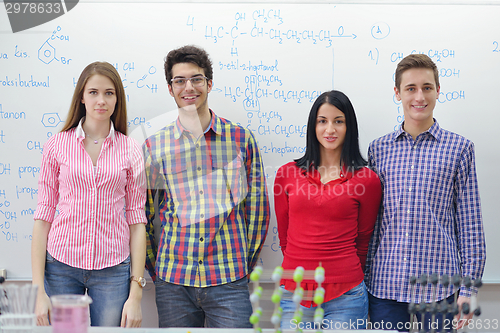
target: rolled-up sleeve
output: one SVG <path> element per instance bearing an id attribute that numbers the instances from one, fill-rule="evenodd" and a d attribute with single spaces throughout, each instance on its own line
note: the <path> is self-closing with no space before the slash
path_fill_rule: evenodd
<path id="1" fill-rule="evenodd" d="M 42 220 L 51 223 L 53 222 L 59 198 L 59 163 L 56 158 L 55 143 L 52 137 L 44 144 L 40 169 L 40 173 L 38 183 L 38 201 L 36 211 L 34 215 L 34 220 Z"/>
<path id="2" fill-rule="evenodd" d="M 130 146 L 130 166 L 127 172 L 127 178 L 126 193 L 125 197 L 126 205 L 127 222 L 129 225 L 141 223 L 146 224 L 147 221 L 144 208 L 146 200 L 146 178 L 144 170 L 144 161 L 142 151 L 139 145 L 131 138 L 129 138 Z"/>

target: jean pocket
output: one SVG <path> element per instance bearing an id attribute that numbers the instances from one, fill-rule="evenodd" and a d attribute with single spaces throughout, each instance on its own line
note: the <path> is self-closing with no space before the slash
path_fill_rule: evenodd
<path id="1" fill-rule="evenodd" d="M 48 251 L 46 251 L 46 263 L 52 263 L 57 261 L 52 257 Z"/>
<path id="2" fill-rule="evenodd" d="M 167 285 L 169 283 L 167 282 L 166 281 L 162 279 L 157 276 L 156 277 L 156 278 L 154 282 L 154 285 L 157 286 Z"/>
<path id="3" fill-rule="evenodd" d="M 130 266 L 131 260 L 129 255 L 124 261 L 117 265 L 117 266 L 121 267 L 126 266 Z"/>
<path id="4" fill-rule="evenodd" d="M 280 289 L 282 293 L 282 299 L 291 300 L 292 300 L 294 293 L 292 291 L 286 290 L 284 286 L 282 285 L 281 284 Z"/>
<path id="5" fill-rule="evenodd" d="M 231 289 L 240 290 L 248 290 L 248 282 L 246 277 L 243 278 L 232 282 L 227 283 L 225 286 Z"/>
<path id="6" fill-rule="evenodd" d="M 366 288 L 364 282 L 361 282 L 361 283 L 343 294 L 342 296 L 355 297 L 364 296 L 362 295 L 366 294 Z"/>

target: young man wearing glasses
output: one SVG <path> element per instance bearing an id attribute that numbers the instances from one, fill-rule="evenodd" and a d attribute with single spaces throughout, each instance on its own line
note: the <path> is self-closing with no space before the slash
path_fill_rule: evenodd
<path id="1" fill-rule="evenodd" d="M 160 327 L 250 327 L 249 318 L 252 312 L 249 296 L 247 276 L 255 265 L 266 236 L 269 222 L 269 204 L 262 160 L 254 137 L 250 131 L 216 115 L 208 106 L 208 95 L 212 88 L 212 65 L 207 53 L 203 49 L 193 46 L 185 46 L 168 53 L 164 65 L 169 91 L 174 98 L 179 109 L 178 119 L 147 139 L 143 146 L 148 184 L 148 198 L 146 203 L 147 225 L 147 250 L 146 267 L 155 282 L 158 313 Z M 161 222 L 161 235 L 156 242 L 153 222 L 157 214 Z"/>

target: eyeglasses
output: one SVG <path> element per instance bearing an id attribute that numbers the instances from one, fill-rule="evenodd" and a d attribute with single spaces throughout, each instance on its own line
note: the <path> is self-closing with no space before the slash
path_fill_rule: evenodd
<path id="1" fill-rule="evenodd" d="M 208 80 L 208 78 L 204 76 L 194 76 L 196 77 L 186 78 L 177 78 L 171 79 L 172 86 L 175 88 L 184 88 L 186 85 L 187 81 L 190 81 L 192 86 L 195 87 L 199 87 L 204 85 L 205 84 L 205 80 Z"/>

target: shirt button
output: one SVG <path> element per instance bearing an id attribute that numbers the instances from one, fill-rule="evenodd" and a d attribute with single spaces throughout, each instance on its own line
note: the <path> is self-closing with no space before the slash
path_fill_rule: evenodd
<path id="1" fill-rule="evenodd" d="M 408 237 L 409 235 L 409 233 L 406 233 L 405 236 Z"/>
<path id="2" fill-rule="evenodd" d="M 199 148 L 199 144 L 196 144 L 196 148 Z"/>
<path id="3" fill-rule="evenodd" d="M 405 261 L 408 259 L 404 258 L 402 259 Z"/>
<path id="4" fill-rule="evenodd" d="M 200 237 L 200 241 L 203 242 L 204 240 L 204 238 L 202 237 Z"/>
<path id="5" fill-rule="evenodd" d="M 201 191 L 198 193 L 203 194 L 203 190 L 199 190 Z"/>
<path id="6" fill-rule="evenodd" d="M 412 189 L 411 190 L 411 186 L 408 190 L 410 193 Z"/>
<path id="7" fill-rule="evenodd" d="M 203 218 L 204 216 L 203 212 L 201 215 L 200 213 L 200 217 Z"/>
<path id="8" fill-rule="evenodd" d="M 197 169 L 198 171 L 202 171 L 200 170 L 203 168 L 199 167 Z"/>
<path id="9" fill-rule="evenodd" d="M 414 165 L 413 166 L 412 164 L 411 169 L 414 169 Z"/>
<path id="10" fill-rule="evenodd" d="M 204 263 L 203 262 L 202 260 L 199 260 L 199 263 L 200 265 Z"/>

